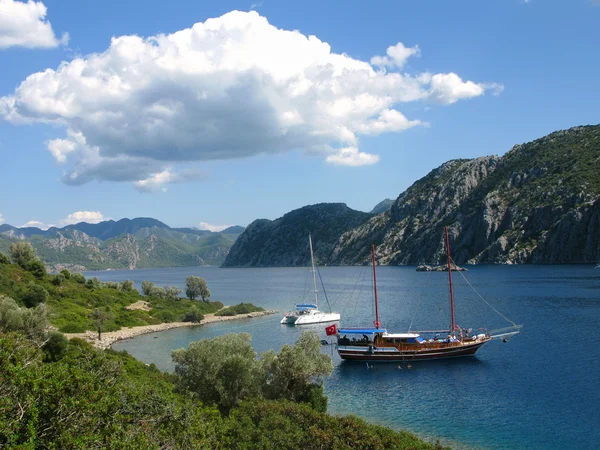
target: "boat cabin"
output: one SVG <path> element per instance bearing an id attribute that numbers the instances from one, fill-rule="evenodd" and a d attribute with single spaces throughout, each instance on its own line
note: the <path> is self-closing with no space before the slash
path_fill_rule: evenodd
<path id="1" fill-rule="evenodd" d="M 419 334 L 415 333 L 406 333 L 390 334 L 386 333 L 382 335 L 382 343 L 391 344 L 421 344 L 425 343 L 425 340 L 421 338 Z"/>
<path id="2" fill-rule="evenodd" d="M 295 306 L 296 314 L 308 314 L 312 311 L 318 311 L 318 306 L 315 304 L 296 304 Z"/>
<path id="3" fill-rule="evenodd" d="M 353 345 L 366 345 L 373 344 L 377 336 L 388 332 L 386 329 L 378 328 L 344 328 L 342 329 L 338 329 L 338 345 L 344 346 Z"/>

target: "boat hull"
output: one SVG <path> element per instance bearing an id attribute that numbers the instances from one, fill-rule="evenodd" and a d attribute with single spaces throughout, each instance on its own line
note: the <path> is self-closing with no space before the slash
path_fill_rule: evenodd
<path id="1" fill-rule="evenodd" d="M 489 342 L 490 338 L 483 340 L 459 345 L 440 348 L 425 348 L 413 350 L 400 350 L 394 347 L 356 346 L 338 346 L 338 353 L 342 359 L 346 360 L 367 361 L 386 361 L 390 362 L 405 361 L 432 360 L 473 356 L 485 343 Z"/>
<path id="2" fill-rule="evenodd" d="M 280 322 L 281 324 L 298 325 L 306 325 L 310 324 L 332 322 L 336 322 L 340 320 L 340 313 L 335 313 L 314 312 L 310 313 L 297 315 L 286 315 Z"/>
<path id="3" fill-rule="evenodd" d="M 331 322 L 335 322 L 340 320 L 340 313 L 319 313 L 317 314 L 312 314 L 299 316 L 294 323 L 296 325 L 304 325 L 318 323 Z"/>

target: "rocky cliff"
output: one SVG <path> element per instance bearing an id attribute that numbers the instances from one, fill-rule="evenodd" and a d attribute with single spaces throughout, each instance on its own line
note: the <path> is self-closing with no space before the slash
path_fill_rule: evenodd
<path id="1" fill-rule="evenodd" d="M 593 263 L 600 260 L 600 125 L 579 127 L 557 132 L 529 143 L 515 146 L 502 157 L 490 156 L 467 160 L 448 161 L 416 182 L 396 199 L 389 210 L 374 216 L 362 216 L 364 222 L 353 226 L 352 221 L 342 220 L 337 224 L 335 217 L 329 217 L 321 230 L 335 229 L 335 233 L 328 234 L 327 244 L 319 248 L 319 258 L 322 264 L 351 265 L 368 263 L 371 243 L 377 244 L 378 261 L 382 264 L 398 265 L 437 264 L 443 262 L 445 254 L 442 234 L 444 226 L 449 226 L 454 260 L 457 264 L 474 263 L 490 263 L 513 264 Z M 291 213 L 276 221 L 257 221 L 239 237 L 226 264 L 244 262 L 240 265 L 299 265 L 306 263 L 306 246 L 299 233 L 286 240 L 287 229 L 308 230 L 305 215 Z M 319 240 L 316 218 L 312 218 L 313 239 Z M 286 229 L 274 224 L 285 219 Z M 265 258 L 264 248 L 273 242 Z M 340 233 L 335 244 L 330 240 Z M 235 260 L 232 256 L 245 255 Z"/>

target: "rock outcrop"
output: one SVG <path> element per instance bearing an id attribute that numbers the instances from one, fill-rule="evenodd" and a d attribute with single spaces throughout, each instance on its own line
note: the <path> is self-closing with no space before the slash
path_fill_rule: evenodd
<path id="1" fill-rule="evenodd" d="M 317 242 L 322 239 L 317 229 L 326 232 L 326 245 L 319 246 L 319 260 L 321 264 L 340 265 L 359 265 L 369 263 L 371 244 L 376 244 L 379 264 L 397 265 L 442 264 L 445 257 L 443 228 L 449 226 L 453 260 L 458 264 L 471 263 L 517 264 L 594 263 L 600 260 L 600 125 L 579 127 L 553 133 L 535 141 L 514 147 L 502 157 L 489 156 L 466 160 L 448 161 L 416 182 L 396 199 L 389 210 L 374 216 L 362 216 L 363 221 L 353 227 L 352 222 L 361 220 L 361 216 L 354 216 L 354 221 L 332 215 L 319 224 L 322 219 L 292 212 L 276 221 L 256 221 L 239 237 L 226 261 L 227 265 L 261 266 L 270 265 L 303 265 L 307 262 L 305 238 L 308 229 L 313 230 L 313 239 Z"/>

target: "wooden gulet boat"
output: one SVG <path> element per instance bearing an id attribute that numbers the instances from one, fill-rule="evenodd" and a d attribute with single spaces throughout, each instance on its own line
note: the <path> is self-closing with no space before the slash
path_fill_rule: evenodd
<path id="1" fill-rule="evenodd" d="M 372 246 L 373 281 L 375 308 L 375 315 L 374 328 L 349 328 L 333 329 L 337 337 L 337 352 L 343 360 L 372 361 L 400 361 L 433 360 L 461 357 L 474 356 L 481 347 L 493 339 L 500 338 L 506 342 L 507 338 L 519 333 L 520 326 L 511 322 L 513 326 L 502 330 L 496 330 L 497 334 L 485 332 L 469 336 L 469 332 L 456 325 L 454 311 L 454 300 L 450 249 L 448 231 L 446 226 L 445 231 L 445 241 L 447 253 L 450 300 L 450 329 L 424 332 L 390 333 L 381 326 L 379 318 L 376 273 L 375 246 Z M 420 333 L 434 336 L 427 339 L 422 337 Z M 328 335 L 333 330 L 328 329 Z M 441 332 L 446 336 L 440 337 Z"/>

